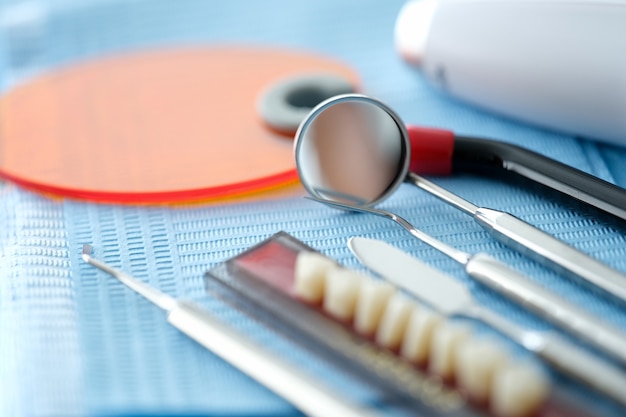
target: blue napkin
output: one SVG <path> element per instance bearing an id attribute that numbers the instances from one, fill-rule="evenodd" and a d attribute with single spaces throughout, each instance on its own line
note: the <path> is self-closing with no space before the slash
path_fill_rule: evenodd
<path id="1" fill-rule="evenodd" d="M 326 366 L 313 356 L 205 293 L 202 275 L 210 268 L 283 229 L 349 267 L 361 268 L 345 246 L 349 236 L 360 235 L 385 239 L 465 282 L 480 302 L 524 325 L 542 329 L 549 325 L 468 279 L 459 265 L 415 239 L 387 220 L 366 215 L 342 213 L 302 198 L 302 193 L 268 200 L 168 207 L 106 205 L 80 201 L 51 199 L 4 182 L 0 192 L 0 415 L 22 416 L 145 415 L 282 416 L 300 415 L 293 407 L 169 326 L 162 312 L 108 276 L 80 261 L 81 244 L 92 243 L 97 256 L 173 296 L 195 300 L 241 331 L 359 401 L 385 407 L 380 397 L 365 384 Z M 245 2 L 169 1 L 95 1 L 87 5 L 77 0 L 36 2 L 45 35 L 29 50 L 14 50 L 5 42 L 1 43 L 2 84 L 6 88 L 33 74 L 85 58 L 139 48 L 229 42 L 281 46 L 319 52 L 344 60 L 361 74 L 365 92 L 384 100 L 409 123 L 446 127 L 462 134 L 490 137 L 522 145 L 626 187 L 625 150 L 529 126 L 476 109 L 437 93 L 399 59 L 393 48 L 393 24 L 403 1 L 326 0 Z M 520 185 L 502 183 L 492 178 L 464 175 L 432 180 L 476 204 L 511 212 L 620 270 L 626 271 L 626 238 L 622 230 Z M 494 241 L 473 220 L 407 183 L 381 206 L 403 215 L 427 233 L 466 252 L 487 251 L 587 309 L 626 329 L 626 310 L 583 287 L 549 271 Z M 20 2 L 5 2 L 4 12 Z"/>

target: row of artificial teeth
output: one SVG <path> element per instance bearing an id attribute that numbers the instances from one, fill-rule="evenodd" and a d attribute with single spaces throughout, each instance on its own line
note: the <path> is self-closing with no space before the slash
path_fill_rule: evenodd
<path id="1" fill-rule="evenodd" d="M 330 259 L 316 252 L 301 252 L 298 256 L 295 270 L 294 291 L 297 296 L 311 303 L 320 304 L 326 313 L 352 326 L 356 332 L 374 339 L 378 345 L 398 352 L 401 356 L 431 373 L 449 381 L 454 380 L 475 403 L 488 404 L 496 415 L 508 417 L 526 416 L 536 411 L 544 401 L 549 390 L 549 382 L 535 364 L 512 360 L 504 346 L 499 341 L 476 337 L 466 325 L 449 320 L 408 297 L 388 283 L 340 266 Z"/>

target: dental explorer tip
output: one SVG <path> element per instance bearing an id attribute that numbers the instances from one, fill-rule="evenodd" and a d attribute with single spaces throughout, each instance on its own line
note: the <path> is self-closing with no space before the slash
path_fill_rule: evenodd
<path id="1" fill-rule="evenodd" d="M 91 258 L 91 254 L 93 253 L 93 246 L 89 244 L 83 244 L 82 251 L 82 259 L 86 262 L 88 263 Z"/>

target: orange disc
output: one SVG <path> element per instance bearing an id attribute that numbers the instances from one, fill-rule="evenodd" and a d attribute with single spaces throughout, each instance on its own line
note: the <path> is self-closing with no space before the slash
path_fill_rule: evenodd
<path id="1" fill-rule="evenodd" d="M 0 175 L 26 187 L 63 196 L 107 202 L 148 203 L 166 203 L 228 197 L 282 185 L 296 180 L 291 139 L 266 129 L 255 108 L 259 95 L 271 84 L 302 73 L 321 72 L 336 74 L 357 84 L 357 75 L 342 63 L 320 56 L 283 50 L 245 47 L 216 47 L 149 51 L 122 55 L 76 65 L 52 72 L 14 89 L 0 99 Z"/>

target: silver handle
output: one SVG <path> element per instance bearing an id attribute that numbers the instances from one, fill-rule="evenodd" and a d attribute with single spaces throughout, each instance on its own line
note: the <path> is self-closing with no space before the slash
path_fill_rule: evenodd
<path id="1" fill-rule="evenodd" d="M 495 313 L 479 305 L 473 304 L 468 311 L 470 317 L 483 321 L 537 355 L 541 359 L 563 373 L 626 406 L 626 373 L 609 362 L 600 358 L 594 357 L 592 353 L 576 346 L 570 341 L 552 332 L 530 331 L 525 329 Z"/>
<path id="2" fill-rule="evenodd" d="M 564 373 L 586 384 L 597 391 L 611 398 L 621 405 L 626 406 L 626 375 L 622 370 L 582 349 L 574 345 L 568 341 L 554 334 L 545 335 L 543 346 L 536 350 L 537 355 Z"/>
<path id="3" fill-rule="evenodd" d="M 382 415 L 372 409 L 358 406 L 349 402 L 339 395 L 324 386 L 316 380 L 259 345 L 252 342 L 247 338 L 218 320 L 207 312 L 190 303 L 180 302 L 168 313 L 168 322 L 205 347 L 281 396 L 308 415 L 313 416 L 346 416 L 353 417 L 366 416 L 370 417 Z"/>
<path id="4" fill-rule="evenodd" d="M 605 353 L 626 364 L 626 339 L 621 329 L 609 325 L 600 318 L 587 312 L 568 302 L 564 299 L 532 282 L 529 278 L 514 270 L 505 264 L 486 254 L 476 254 L 470 258 L 465 267 L 467 273 L 478 281 L 518 303 L 578 337 L 588 342 Z"/>
<path id="5" fill-rule="evenodd" d="M 591 284 L 626 302 L 626 275 L 606 265 L 564 242 L 510 214 L 486 208 L 480 208 L 473 214 L 476 221 L 493 235 L 498 240 L 559 273 L 563 273 L 584 284 Z"/>

